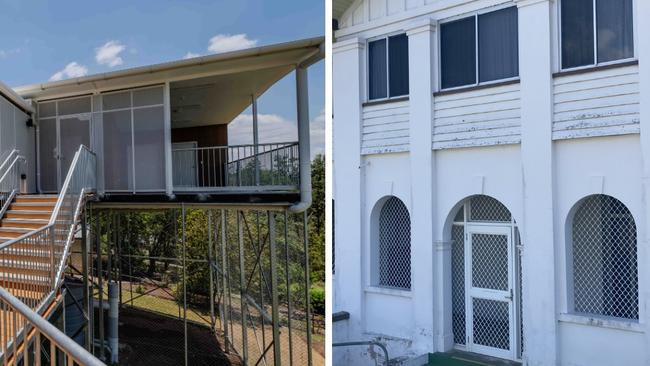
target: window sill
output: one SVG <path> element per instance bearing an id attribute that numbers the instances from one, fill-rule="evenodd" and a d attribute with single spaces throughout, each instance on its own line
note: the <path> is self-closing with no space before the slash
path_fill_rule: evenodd
<path id="1" fill-rule="evenodd" d="M 611 63 L 603 65 L 596 65 L 578 68 L 576 69 L 570 69 L 563 71 L 558 72 L 553 74 L 553 78 L 559 77 L 589 73 L 599 71 L 624 67 L 637 65 L 639 64 L 638 60 L 631 60 L 627 61 Z"/>
<path id="2" fill-rule="evenodd" d="M 386 99 L 377 100 L 371 101 L 366 102 L 362 104 L 362 107 L 372 106 L 386 104 L 401 102 L 409 100 L 409 96 L 403 96 L 401 97 L 397 97 Z"/>
<path id="3" fill-rule="evenodd" d="M 491 88 L 515 84 L 520 84 L 520 78 L 515 78 L 502 81 L 492 82 L 483 84 L 466 86 L 467 87 L 459 87 L 451 89 L 447 89 L 443 90 L 433 93 L 434 98 L 435 97 L 454 94 L 486 89 Z"/>
<path id="4" fill-rule="evenodd" d="M 628 331 L 640 333 L 644 333 L 644 327 L 636 321 L 594 316 L 564 313 L 559 315 L 558 319 L 560 322 L 577 324 L 588 326 Z"/>
<path id="5" fill-rule="evenodd" d="M 368 293 L 387 295 L 397 297 L 412 298 L 411 291 L 392 288 L 381 287 L 375 286 L 369 286 L 365 288 L 365 292 Z"/>

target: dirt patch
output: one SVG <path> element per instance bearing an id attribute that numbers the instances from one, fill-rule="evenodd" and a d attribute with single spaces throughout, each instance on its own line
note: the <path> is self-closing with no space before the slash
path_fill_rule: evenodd
<path id="1" fill-rule="evenodd" d="M 120 364 L 133 366 L 146 365 L 184 365 L 184 322 L 180 320 L 149 312 L 126 307 L 121 309 L 120 316 L 119 338 L 120 344 Z M 216 336 L 206 327 L 188 322 L 188 364 L 193 365 L 210 365 L 241 366 L 241 361 L 234 353 L 226 354 Z"/>

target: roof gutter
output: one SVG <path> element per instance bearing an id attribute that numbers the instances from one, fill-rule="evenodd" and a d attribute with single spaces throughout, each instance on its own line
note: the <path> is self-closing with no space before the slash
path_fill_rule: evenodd
<path id="1" fill-rule="evenodd" d="M 5 83 L 0 82 L 0 96 L 4 96 L 6 98 L 12 103 L 25 112 L 29 114 L 33 114 L 35 112 L 33 107 L 12 89 L 4 84 Z"/>

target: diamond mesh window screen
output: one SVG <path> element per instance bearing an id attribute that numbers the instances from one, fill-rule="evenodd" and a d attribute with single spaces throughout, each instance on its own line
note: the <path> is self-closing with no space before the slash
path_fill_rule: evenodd
<path id="1" fill-rule="evenodd" d="M 491 197 L 483 195 L 478 195 L 470 199 L 470 217 L 469 221 L 498 222 L 511 222 L 511 215 L 509 210 L 501 203 L 497 200 Z"/>
<path id="2" fill-rule="evenodd" d="M 472 256 L 471 258 L 472 264 L 471 268 L 472 272 L 472 286 L 476 288 L 493 289 L 495 290 L 508 291 L 509 287 L 508 278 L 508 237 L 504 235 L 480 234 L 472 234 Z"/>
<path id="3" fill-rule="evenodd" d="M 406 289 L 410 289 L 411 285 L 411 228 L 410 217 L 407 208 L 401 200 L 395 197 L 391 197 L 384 204 L 380 211 L 379 224 L 379 286 Z"/>
<path id="4" fill-rule="evenodd" d="M 465 296 L 464 251 L 464 225 L 452 225 L 452 249 L 451 253 L 452 257 L 452 325 L 454 336 L 454 342 L 457 344 L 465 344 L 466 334 L 466 322 Z M 460 212 L 464 209 L 461 207 Z"/>
<path id="5" fill-rule="evenodd" d="M 594 195 L 586 198 L 576 210 L 572 226 L 573 299 L 575 312 L 629 319 L 638 319 L 638 288 L 636 226 L 632 214 L 622 202 L 610 196 L 602 195 Z"/>
<path id="6" fill-rule="evenodd" d="M 475 344 L 498 348 L 507 350 L 510 349 L 509 312 L 508 303 L 501 301 L 490 300 L 488 299 L 474 298 L 472 302 L 473 310 L 473 340 Z"/>

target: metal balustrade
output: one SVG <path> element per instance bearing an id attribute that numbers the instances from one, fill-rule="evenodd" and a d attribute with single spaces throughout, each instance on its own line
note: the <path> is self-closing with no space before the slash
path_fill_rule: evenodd
<path id="1" fill-rule="evenodd" d="M 229 190 L 245 188 L 251 188 L 257 190 L 269 190 L 296 189 L 299 184 L 299 144 L 296 142 L 282 143 L 186 148 L 172 150 L 173 170 L 173 181 L 174 189 L 182 191 L 210 190 Z"/>
<path id="2" fill-rule="evenodd" d="M 23 156 L 19 154 L 19 151 L 14 149 L 10 153 L 0 166 L 0 172 L 2 172 L 0 178 L 0 217 L 2 217 L 8 206 L 20 189 L 20 174 L 21 170 L 26 164 L 26 160 Z"/>
<path id="3" fill-rule="evenodd" d="M 76 225 L 87 195 L 96 190 L 96 156 L 84 146 L 80 146 L 74 157 L 48 224 L 42 228 L 0 244 L 0 354 L 1 360 L 6 364 L 11 356 L 15 365 L 21 354 L 26 363 L 33 351 L 34 362 L 38 365 L 41 361 L 41 341 L 46 338 L 50 346 L 48 357 L 61 358 L 60 364 L 102 365 L 102 363 L 76 344 L 63 333 L 48 323 L 42 316 L 48 309 L 54 299 L 61 284 L 66 261 L 73 240 Z M 15 193 L 18 187 L 17 171 L 10 167 L 0 180 L 0 186 L 5 191 L 9 191 L 1 181 L 7 177 L 7 186 Z M 11 202 L 8 197 L 3 206 L 4 211 Z M 30 349 L 30 342 L 33 338 L 33 347 Z"/>

